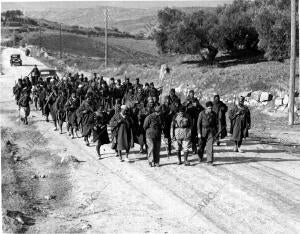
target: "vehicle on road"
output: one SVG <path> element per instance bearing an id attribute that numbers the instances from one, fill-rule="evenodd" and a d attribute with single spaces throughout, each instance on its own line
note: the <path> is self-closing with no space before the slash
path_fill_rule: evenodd
<path id="1" fill-rule="evenodd" d="M 16 65 L 22 66 L 22 62 L 20 54 L 12 54 L 10 60 L 10 62 L 11 66 Z"/>

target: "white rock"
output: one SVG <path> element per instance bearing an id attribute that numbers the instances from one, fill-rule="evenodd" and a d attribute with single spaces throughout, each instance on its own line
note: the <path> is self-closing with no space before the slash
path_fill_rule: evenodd
<path id="1" fill-rule="evenodd" d="M 279 97 L 275 99 L 275 104 L 274 102 L 275 106 L 282 106 L 283 104 L 283 98 Z"/>
<path id="2" fill-rule="evenodd" d="M 262 92 L 260 96 L 260 102 L 269 101 L 273 100 L 272 99 L 272 94 L 271 94 L 267 92 Z"/>
<path id="3" fill-rule="evenodd" d="M 286 94 L 283 99 L 283 105 L 287 105 L 289 100 L 289 98 L 287 94 Z"/>

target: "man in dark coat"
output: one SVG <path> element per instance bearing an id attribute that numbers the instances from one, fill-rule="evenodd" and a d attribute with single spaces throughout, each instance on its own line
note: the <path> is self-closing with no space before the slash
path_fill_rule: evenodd
<path id="1" fill-rule="evenodd" d="M 59 90 L 59 95 L 57 99 L 56 98 L 55 108 L 57 112 L 56 113 L 56 119 L 57 119 L 60 130 L 60 134 L 62 134 L 62 126 L 63 124 L 66 120 L 66 114 L 65 105 L 67 101 L 67 94 L 65 90 L 61 90 L 60 92 Z"/>
<path id="2" fill-rule="evenodd" d="M 191 135 L 192 149 L 195 154 L 197 153 L 197 130 L 197 122 L 199 114 L 204 109 L 201 105 L 199 101 L 194 95 L 194 90 L 190 90 L 188 96 L 183 104 L 183 107 L 184 105 L 186 109 L 186 113 L 191 117 L 192 123 L 192 130 Z"/>
<path id="3" fill-rule="evenodd" d="M 94 115 L 93 114 L 95 110 L 95 108 L 93 105 L 92 100 L 92 96 L 90 95 L 88 95 L 86 99 L 87 100 L 84 100 L 78 109 L 77 113 L 78 113 L 81 119 L 82 129 L 82 135 L 87 146 L 89 146 L 89 141 L 88 139 L 91 134 L 93 126 Z"/>
<path id="4" fill-rule="evenodd" d="M 143 86 L 144 85 L 140 84 L 140 82 L 139 78 L 136 78 L 136 82 L 133 87 L 134 89 L 134 93 L 138 93 L 137 92 L 140 87 L 142 90 Z"/>
<path id="5" fill-rule="evenodd" d="M 97 142 L 96 146 L 96 150 L 98 157 L 98 159 L 101 159 L 100 148 L 102 145 L 110 143 L 107 128 L 108 120 L 108 116 L 106 112 L 105 112 L 100 109 L 93 114 L 93 142 Z"/>
<path id="6" fill-rule="evenodd" d="M 22 79 L 18 79 L 18 80 L 17 84 L 13 87 L 13 95 L 14 93 L 16 103 L 18 103 L 18 101 L 21 95 L 22 91 L 24 87 L 23 82 L 22 84 Z"/>
<path id="7" fill-rule="evenodd" d="M 180 103 L 180 101 L 179 97 L 175 94 L 175 90 L 176 89 L 172 88 L 169 93 L 169 99 L 171 104 L 176 103 L 178 103 L 178 99 Z"/>
<path id="8" fill-rule="evenodd" d="M 130 148 L 134 146 L 132 129 L 133 127 L 133 123 L 128 113 L 128 108 L 126 105 L 122 105 L 121 108 L 121 112 L 114 115 L 110 122 L 111 127 L 112 131 L 116 132 L 116 149 L 118 150 L 118 154 L 121 162 L 123 161 L 122 156 L 122 150 L 126 150 L 126 156 L 125 160 L 129 162 L 129 160 L 128 156 Z"/>
<path id="9" fill-rule="evenodd" d="M 67 129 L 69 132 L 69 136 L 72 136 L 72 139 L 74 139 L 74 129 L 77 136 L 78 126 L 76 111 L 80 105 L 80 103 L 79 99 L 76 95 L 76 93 L 74 90 L 71 94 L 71 96 L 68 100 L 65 105 L 65 108 L 67 112 Z"/>
<path id="10" fill-rule="evenodd" d="M 217 145 L 220 145 L 220 140 L 218 139 L 222 139 L 226 137 L 227 136 L 226 123 L 226 113 L 228 109 L 227 105 L 224 104 L 220 99 L 219 95 L 215 95 L 214 97 L 213 108 L 212 110 L 217 114 L 218 122 L 217 120 L 218 127 L 217 125 L 218 135 L 216 138 L 216 141 Z"/>
<path id="11" fill-rule="evenodd" d="M 160 108 L 161 107 L 157 106 L 155 108 L 155 112 L 147 116 L 145 120 L 143 125 L 144 129 L 146 132 L 146 140 L 148 148 L 148 160 L 149 164 L 151 167 L 155 166 L 159 167 L 160 155 L 161 138 L 162 128 L 161 129 L 162 123 L 160 115 Z"/>
<path id="12" fill-rule="evenodd" d="M 172 155 L 171 154 L 171 137 L 170 133 L 172 120 L 175 113 L 172 112 L 170 106 L 169 97 L 165 95 L 164 102 L 161 106 L 161 115 L 162 125 L 163 139 L 165 142 L 168 148 L 168 156 Z"/>
<path id="13" fill-rule="evenodd" d="M 249 137 L 248 136 L 248 131 L 251 127 L 251 120 L 250 111 L 248 107 L 244 105 L 244 102 L 245 98 L 240 96 L 238 105 L 235 105 L 229 114 L 229 118 L 231 122 L 230 133 L 232 134 L 231 138 L 235 143 L 234 151 L 242 153 L 243 152 L 240 148 L 242 143 L 243 138 Z"/>
<path id="14" fill-rule="evenodd" d="M 31 74 L 32 81 L 33 85 L 36 85 L 37 81 L 40 76 L 40 72 L 38 68 L 37 69 L 37 65 L 34 65 L 34 67 L 31 72 L 30 74 Z"/>
<path id="15" fill-rule="evenodd" d="M 209 165 L 213 165 L 214 158 L 213 155 L 213 144 L 216 132 L 217 132 L 217 118 L 216 113 L 212 111 L 213 105 L 214 104 L 210 101 L 206 103 L 206 109 L 202 111 L 199 115 L 197 123 L 198 132 L 199 144 L 199 148 L 198 152 L 199 158 L 199 162 L 203 161 L 203 156 L 205 148 L 206 146 L 207 164 Z"/>

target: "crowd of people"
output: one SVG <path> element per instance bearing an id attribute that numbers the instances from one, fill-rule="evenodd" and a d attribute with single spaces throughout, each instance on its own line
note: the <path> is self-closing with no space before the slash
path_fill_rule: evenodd
<path id="1" fill-rule="evenodd" d="M 141 84 L 137 77 L 133 85 L 127 77 L 123 83 L 118 79 L 110 78 L 107 83 L 103 77 L 95 73 L 93 78 L 89 79 L 82 74 L 69 74 L 62 79 L 55 77 L 42 79 L 36 65 L 31 72 L 31 78 L 27 77 L 19 79 L 13 90 L 16 102 L 23 114 L 21 118 L 24 124 L 28 124 L 28 117 L 30 113 L 30 104 L 33 104 L 36 110 L 40 110 L 45 117 L 45 121 L 49 122 L 49 114 L 54 122 L 54 130 L 63 133 L 63 126 L 66 122 L 67 132 L 72 139 L 81 136 L 88 147 L 91 140 L 96 143 L 97 156 L 101 159 L 101 146 L 110 143 L 120 161 L 129 161 L 129 151 L 137 143 L 140 147 L 140 153 L 147 153 L 149 163 L 151 167 L 160 165 L 160 153 L 162 140 L 166 145 L 168 156 L 172 154 L 172 146 L 175 146 L 178 159 L 178 164 L 182 164 L 182 155 L 185 166 L 190 165 L 188 158 L 191 153 L 198 154 L 199 162 L 203 162 L 203 156 L 206 149 L 207 165 L 213 165 L 214 159 L 213 144 L 220 145 L 220 139 L 227 136 L 226 112 L 229 117 L 231 138 L 234 142 L 234 152 L 241 152 L 242 139 L 248 137 L 248 130 L 251 126 L 250 110 L 244 104 L 245 97 L 240 97 L 238 101 L 230 111 L 225 103 L 221 101 L 219 95 L 214 95 L 214 100 L 206 102 L 204 108 L 195 96 L 194 91 L 190 90 L 184 102 L 176 95 L 175 89 L 170 89 L 169 95 L 162 97 L 162 89 L 156 89 L 153 83 Z M 108 133 L 108 125 L 111 129 L 111 138 Z"/>

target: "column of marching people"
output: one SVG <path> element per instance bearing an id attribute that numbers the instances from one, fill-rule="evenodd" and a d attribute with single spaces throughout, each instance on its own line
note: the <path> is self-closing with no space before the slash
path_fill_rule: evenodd
<path id="1" fill-rule="evenodd" d="M 30 112 L 30 104 L 33 104 L 34 108 L 42 113 L 48 123 L 50 115 L 54 125 L 54 130 L 62 134 L 64 123 L 71 139 L 82 137 L 88 147 L 91 140 L 96 143 L 96 153 L 101 160 L 101 145 L 110 144 L 120 161 L 129 161 L 130 149 L 137 143 L 140 147 L 140 153 L 146 153 L 150 167 L 160 165 L 161 142 L 165 143 L 168 156 L 170 158 L 174 145 L 179 164 L 190 165 L 189 158 L 190 154 L 198 154 L 199 162 L 203 162 L 203 156 L 206 149 L 206 159 L 207 165 L 213 165 L 214 159 L 214 143 L 219 146 L 220 140 L 227 136 L 226 112 L 228 112 L 230 127 L 231 139 L 234 143 L 234 152 L 242 152 L 241 147 L 243 139 L 248 137 L 248 131 L 251 126 L 251 120 L 249 108 L 244 104 L 245 98 L 241 96 L 229 112 L 227 105 L 221 101 L 219 95 L 215 95 L 213 100 L 206 102 L 203 108 L 192 89 L 188 94 L 183 103 L 175 93 L 175 89 L 171 89 L 168 95 L 162 98 L 162 103 L 159 102 L 159 98 L 162 94 L 162 88 L 155 88 L 153 83 L 146 83 L 142 85 L 137 77 L 133 85 L 127 76 L 124 82 L 110 78 L 108 84 L 103 77 L 95 73 L 93 78 L 89 80 L 82 74 L 69 74 L 61 79 L 57 77 L 42 79 L 36 66 L 34 67 L 31 80 L 27 77 L 19 79 L 13 90 L 16 102 L 22 114 L 21 120 L 27 125 Z M 109 127 L 111 132 L 111 138 L 108 133 Z"/>

